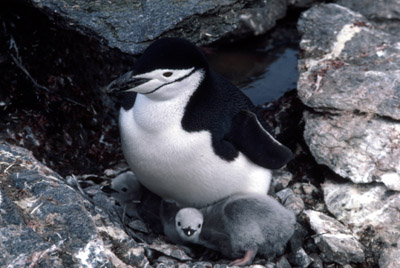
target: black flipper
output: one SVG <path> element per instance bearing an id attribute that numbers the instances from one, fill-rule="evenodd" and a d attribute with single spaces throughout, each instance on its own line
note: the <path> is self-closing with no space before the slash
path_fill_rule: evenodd
<path id="1" fill-rule="evenodd" d="M 225 137 L 226 140 L 230 142 L 240 151 L 256 164 L 269 169 L 279 169 L 288 163 L 292 158 L 292 152 L 286 147 L 273 138 L 262 126 L 254 113 L 246 110 L 242 110 L 233 118 L 230 131 Z"/>

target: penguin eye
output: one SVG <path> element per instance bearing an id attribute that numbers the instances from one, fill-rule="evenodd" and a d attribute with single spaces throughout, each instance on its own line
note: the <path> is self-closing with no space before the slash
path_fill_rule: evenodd
<path id="1" fill-rule="evenodd" d="M 200 225 L 199 223 L 198 228 L 201 228 L 201 224 Z"/>
<path id="2" fill-rule="evenodd" d="M 173 73 L 171 72 L 164 72 L 163 75 L 164 77 L 168 77 L 172 76 Z"/>
<path id="3" fill-rule="evenodd" d="M 177 226 L 181 226 L 181 222 L 176 223 L 179 225 Z"/>

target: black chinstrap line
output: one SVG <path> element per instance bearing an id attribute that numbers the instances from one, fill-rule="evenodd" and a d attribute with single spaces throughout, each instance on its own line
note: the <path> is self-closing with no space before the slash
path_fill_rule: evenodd
<path id="1" fill-rule="evenodd" d="M 151 91 L 146 93 L 141 93 L 145 95 L 151 94 L 158 90 L 164 86 L 177 82 L 181 81 L 193 74 L 197 69 L 193 69 L 190 73 L 178 79 L 162 85 Z"/>

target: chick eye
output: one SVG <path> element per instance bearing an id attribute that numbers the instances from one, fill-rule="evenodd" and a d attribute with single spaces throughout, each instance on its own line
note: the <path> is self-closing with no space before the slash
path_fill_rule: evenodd
<path id="1" fill-rule="evenodd" d="M 173 73 L 171 72 L 164 72 L 163 75 L 164 77 L 168 77 L 172 76 Z"/>
<path id="2" fill-rule="evenodd" d="M 198 228 L 201 228 L 201 224 L 200 225 L 199 223 Z"/>
<path id="3" fill-rule="evenodd" d="M 176 223 L 179 225 L 177 226 L 181 226 L 181 222 Z"/>

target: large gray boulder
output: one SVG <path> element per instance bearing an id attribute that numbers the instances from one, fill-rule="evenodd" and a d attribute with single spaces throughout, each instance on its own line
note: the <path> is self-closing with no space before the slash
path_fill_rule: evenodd
<path id="1" fill-rule="evenodd" d="M 383 182 L 389 189 L 400 191 L 400 126 L 399 122 L 385 118 L 363 114 L 346 113 L 334 114 L 322 114 L 306 112 L 304 115 L 305 123 L 304 137 L 317 162 L 328 166 L 339 175 L 345 178 L 349 178 L 355 183 L 366 183 L 374 181 Z"/>
<path id="2" fill-rule="evenodd" d="M 337 3 L 350 9 L 358 12 L 362 14 L 369 19 L 373 20 L 376 25 L 381 29 L 396 35 L 400 32 L 400 25 L 398 22 L 400 18 L 400 2 L 397 0 L 382 0 L 378 1 L 374 0 L 365 0 L 361 1 L 357 0 L 338 0 Z"/>
<path id="3" fill-rule="evenodd" d="M 306 129 L 304 133 L 305 140 L 318 163 L 327 165 L 338 174 L 357 183 L 364 183 L 381 180 L 394 190 L 400 190 L 400 105 L 400 38 L 379 30 L 360 14 L 335 4 L 318 5 L 302 14 L 298 24 L 302 37 L 300 45 L 303 52 L 299 65 L 298 95 L 304 103 L 315 111 L 305 114 Z"/>
<path id="4" fill-rule="evenodd" d="M 343 6 L 345 6 L 360 13 L 369 18 L 374 19 L 388 19 L 386 20 L 395 19 L 400 19 L 399 4 L 400 6 L 399 0 L 383 0 L 379 1 L 373 0 L 365 0 L 361 1 L 353 0 L 338 0 L 337 3 Z"/>
<path id="5" fill-rule="evenodd" d="M 136 242 L 124 231 L 124 227 L 105 211 L 91 202 L 65 183 L 59 175 L 37 161 L 28 150 L 2 142 L 0 142 L 0 250 L 1 254 L 0 267 L 144 267 L 149 264 L 143 246 Z"/>
<path id="6" fill-rule="evenodd" d="M 203 44 L 212 42 L 228 36 L 234 37 L 246 35 L 256 35 L 264 33 L 275 25 L 276 20 L 282 18 L 286 13 L 287 1 L 273 0 L 269 1 L 255 0 L 249 1 L 237 0 L 212 1 L 186 0 L 182 1 L 168 0 L 160 0 L 148 1 L 144 0 L 134 1 L 101 1 L 67 0 L 63 1 L 53 0 L 31 0 L 31 3 L 53 17 L 62 18 L 55 20 L 65 27 L 80 31 L 88 35 L 94 36 L 106 41 L 109 46 L 117 48 L 124 52 L 135 55 L 141 53 L 153 40 L 166 36 L 176 36 L 188 39 L 198 44 Z"/>
<path id="7" fill-rule="evenodd" d="M 380 254 L 380 258 L 379 263 L 381 268 L 392 267 L 400 267 L 400 262 L 399 255 L 400 247 L 399 243 L 400 239 L 400 193 L 388 190 L 384 185 L 368 184 L 338 183 L 331 181 L 326 181 L 322 186 L 324 194 L 324 200 L 329 211 L 339 220 L 347 225 L 352 227 L 352 231 L 363 239 L 367 243 L 366 246 L 375 251 L 375 254 Z"/>
<path id="8" fill-rule="evenodd" d="M 316 109 L 323 110 L 356 111 L 376 114 L 380 116 L 386 116 L 398 120 L 400 119 L 400 109 L 398 105 L 400 98 L 400 37 L 391 35 L 385 32 L 377 30 L 365 17 L 346 8 L 332 4 L 312 8 L 303 14 L 298 24 L 299 30 L 303 35 L 300 45 L 304 53 L 299 63 L 299 68 L 301 72 L 298 85 L 299 95 L 305 104 Z M 320 21 L 316 25 L 315 21 Z"/>
<path id="9" fill-rule="evenodd" d="M 323 257 L 328 261 L 337 263 L 343 265 L 348 264 L 353 262 L 358 263 L 364 262 L 365 258 L 362 245 L 347 227 L 335 219 L 315 210 L 306 210 L 306 214 L 310 223 L 311 227 L 316 233 L 313 239 L 323 254 Z"/>

